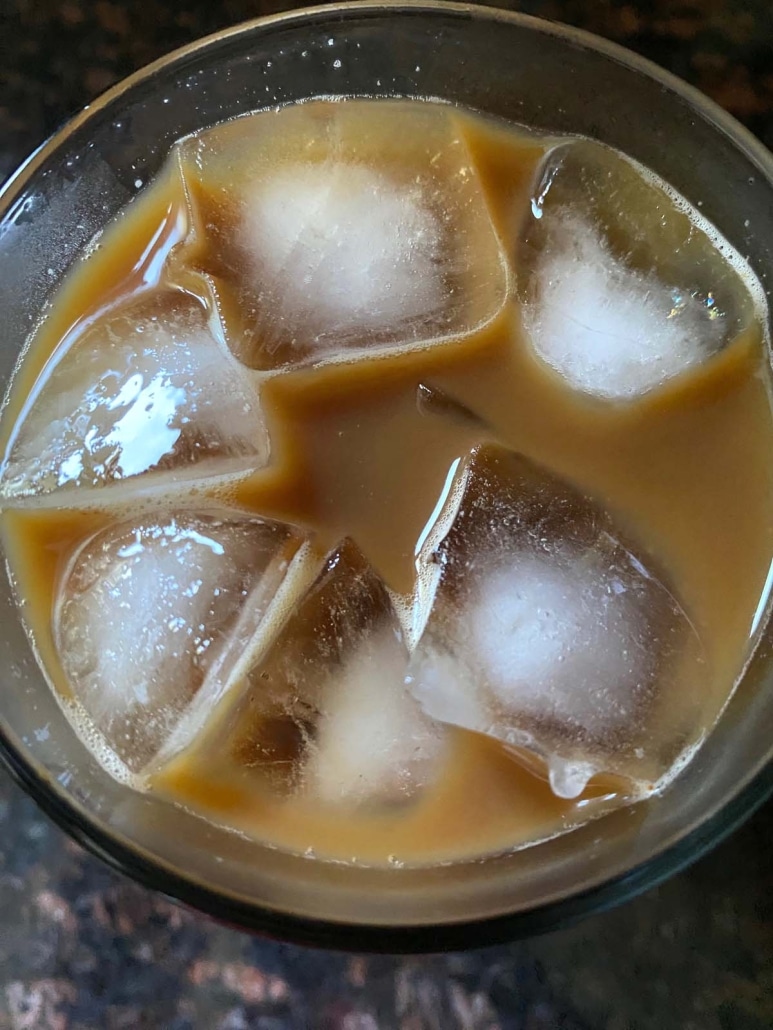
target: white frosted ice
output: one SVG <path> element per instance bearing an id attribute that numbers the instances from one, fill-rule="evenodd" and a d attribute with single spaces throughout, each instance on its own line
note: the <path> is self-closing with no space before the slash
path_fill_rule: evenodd
<path id="1" fill-rule="evenodd" d="M 340 335 L 362 334 L 363 338 L 372 331 L 397 332 L 405 322 L 435 319 L 448 301 L 448 287 L 444 280 L 443 228 L 437 216 L 426 205 L 418 187 L 398 187 L 378 171 L 357 165 L 317 164 L 280 172 L 258 186 L 245 205 L 242 244 L 255 263 L 261 288 L 272 295 L 271 317 L 281 325 L 296 324 L 299 332 L 333 344 Z"/>
<path id="2" fill-rule="evenodd" d="M 58 601 L 55 622 L 55 638 L 72 697 L 81 714 L 96 728 L 110 751 L 132 772 L 140 772 L 163 746 L 211 671 L 216 670 L 247 604 L 254 604 L 253 594 L 268 570 L 280 582 L 285 562 L 274 568 L 289 537 L 283 528 L 257 520 L 211 514 L 183 513 L 161 519 L 119 524 L 100 532 L 78 551 L 65 578 Z"/>
<path id="3" fill-rule="evenodd" d="M 710 294 L 705 297 L 671 286 L 654 275 L 634 270 L 613 254 L 594 227 L 571 213 L 554 211 L 547 243 L 533 275 L 531 298 L 524 311 L 525 326 L 536 352 L 578 391 L 614 400 L 635 398 L 701 363 L 721 346 L 725 333 L 724 321 Z"/>
<path id="4" fill-rule="evenodd" d="M 142 301 L 101 316 L 76 339 L 43 380 L 21 422 L 3 468 L 0 495 L 8 500 L 52 496 L 78 489 L 78 495 L 144 475 L 142 487 L 163 477 L 171 481 L 222 474 L 263 465 L 268 458 L 268 441 L 258 399 L 242 368 L 208 331 L 202 312 L 194 305 L 171 299 L 166 307 Z"/>
<path id="5" fill-rule="evenodd" d="M 627 598 L 630 586 L 623 570 L 610 566 L 605 556 L 591 552 L 562 560 L 551 556 L 521 555 L 491 574 L 471 602 L 470 641 L 497 701 L 508 708 L 516 707 L 536 718 L 557 718 L 578 725 L 591 736 L 600 737 L 635 717 L 637 689 L 646 678 L 646 663 L 637 661 L 641 640 L 640 614 Z"/>
<path id="6" fill-rule="evenodd" d="M 305 790 L 326 803 L 357 802 L 396 803 L 411 797 L 423 786 L 437 777 L 445 743 L 445 731 L 427 717 L 404 685 L 407 655 L 400 637 L 393 630 L 386 630 L 365 641 L 349 656 L 331 684 L 317 728 L 316 741 L 304 771 Z"/>

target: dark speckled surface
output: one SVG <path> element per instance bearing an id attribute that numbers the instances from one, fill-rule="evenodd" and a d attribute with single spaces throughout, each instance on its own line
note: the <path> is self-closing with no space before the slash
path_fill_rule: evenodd
<path id="1" fill-rule="evenodd" d="M 253 1030 L 597 1030 L 765 1030 L 773 1025 L 773 808 L 769 803 L 744 828 L 690 870 L 626 906 L 543 938 L 488 950 L 414 959 L 336 955 L 267 942 L 222 928 L 124 880 L 67 840 L 0 771 L 0 1030 L 127 1030 L 135 1028 Z M 289 5 L 271 0 L 161 0 L 0 0 L 0 180 L 67 116 L 119 78 L 173 48 L 224 25 Z M 606 0 L 532 0 L 514 7 L 588 28 L 637 50 L 702 88 L 773 147 L 773 5 L 770 0 L 654 0 L 629 3 Z"/>

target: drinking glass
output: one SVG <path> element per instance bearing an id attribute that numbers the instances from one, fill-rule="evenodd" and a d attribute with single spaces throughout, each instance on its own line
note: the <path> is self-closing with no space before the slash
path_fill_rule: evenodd
<path id="1" fill-rule="evenodd" d="M 700 209 L 751 263 L 764 285 L 773 274 L 773 164 L 770 154 L 736 122 L 698 92 L 643 59 L 585 32 L 494 9 L 459 4 L 354 2 L 286 13 L 237 26 L 185 47 L 132 76 L 105 94 L 37 151 L 7 184 L 0 198 L 0 381 L 6 384 L 41 310 L 86 244 L 159 170 L 173 141 L 188 133 L 251 110 L 314 96 L 338 94 L 440 98 L 543 131 L 581 133 L 618 148 L 658 173 Z M 4 652 L 0 715 L 0 752 L 15 777 L 46 811 L 79 842 L 131 877 L 225 921 L 286 939 L 363 950 L 412 951 L 473 946 L 550 929 L 629 897 L 679 870 L 733 830 L 773 789 L 773 634 L 762 612 L 759 644 L 729 707 L 698 755 L 662 797 L 523 851 L 433 868 L 374 869 L 315 861 L 244 839 L 154 797 L 140 795 L 114 781 L 93 759 L 67 722 L 38 668 L 5 576 L 0 591 Z"/>

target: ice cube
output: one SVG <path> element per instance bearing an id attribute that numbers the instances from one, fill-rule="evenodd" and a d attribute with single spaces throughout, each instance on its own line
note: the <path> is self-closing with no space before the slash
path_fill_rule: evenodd
<path id="1" fill-rule="evenodd" d="M 566 484 L 518 456 L 493 446 L 476 451 L 463 472 L 465 491 L 451 530 L 429 558 L 441 569 L 433 608 L 409 669 L 408 684 L 430 717 L 492 736 L 543 761 L 555 794 L 576 797 L 593 774 L 605 772 L 626 777 L 640 794 L 654 789 L 697 736 L 701 679 L 704 671 L 701 645 L 683 609 L 649 562 L 621 537 L 604 511 Z"/>
<path id="2" fill-rule="evenodd" d="M 619 401 L 633 399 L 702 364 L 762 316 L 765 309 L 762 288 L 742 258 L 690 204 L 650 172 L 601 144 L 580 140 L 559 146 L 548 156 L 532 200 L 532 215 L 525 226 L 520 253 L 524 258 L 520 287 L 525 331 L 536 353 L 574 389 L 600 398 Z"/>
<path id="3" fill-rule="evenodd" d="M 196 694 L 204 689 L 212 699 L 219 693 L 213 680 L 225 677 L 228 653 L 239 650 L 253 634 L 284 577 L 299 543 L 285 528 L 275 524 L 222 512 L 188 513 L 128 521 L 103 530 L 79 548 L 65 576 L 55 613 L 55 638 L 79 726 L 97 730 L 87 736 L 90 743 L 103 743 L 102 753 L 133 773 L 141 772 L 166 743 Z"/>
<path id="4" fill-rule="evenodd" d="M 326 804 L 379 806 L 405 802 L 437 778 L 445 750 L 446 730 L 426 716 L 404 685 L 408 654 L 386 589 L 353 545 L 347 542 L 329 557 L 322 572 L 275 640 L 258 652 L 246 674 L 240 696 L 202 742 L 198 760 L 206 764 L 208 749 L 229 754 L 235 770 L 248 769 L 279 794 L 300 794 Z"/>
<path id="5" fill-rule="evenodd" d="M 75 490 L 81 501 L 94 490 L 141 478 L 142 490 L 161 480 L 167 483 L 233 473 L 262 466 L 268 458 L 268 440 L 257 394 L 244 370 L 210 332 L 200 305 L 178 293 L 167 293 L 124 304 L 105 313 L 79 331 L 70 345 L 54 356 L 55 364 L 41 377 L 9 448 L 2 472 L 1 497 L 12 504 L 28 498 L 71 502 Z"/>
<path id="6" fill-rule="evenodd" d="M 372 102 L 319 102 L 242 119 L 182 146 L 181 165 L 190 187 L 194 236 L 175 258 L 181 268 L 201 272 L 219 309 L 232 349 L 247 366 L 264 369 L 307 361 L 351 359 L 355 354 L 420 345 L 467 333 L 495 317 L 508 294 L 508 268 L 475 170 L 451 108 L 384 102 L 374 120 Z M 278 126 L 287 126 L 286 138 L 277 139 Z"/>

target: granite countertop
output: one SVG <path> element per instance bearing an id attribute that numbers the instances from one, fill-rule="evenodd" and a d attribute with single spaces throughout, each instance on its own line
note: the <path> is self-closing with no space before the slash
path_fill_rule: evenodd
<path id="1" fill-rule="evenodd" d="M 82 851 L 49 822 L 0 769 L 0 1030 L 67 1030 L 140 1028 L 238 1030 L 593 1030 L 765 1030 L 773 1025 L 773 806 L 770 802 L 740 831 L 689 870 L 626 906 L 541 938 L 487 950 L 417 958 L 346 956 L 268 942 L 223 928 L 125 880 Z M 224 25 L 289 6 L 279 0 L 0 0 L 0 180 L 66 117 L 118 79 L 173 48 Z M 637 50 L 702 88 L 773 148 L 773 5 L 767 0 L 528 0 L 506 5 L 587 28 Z"/>

